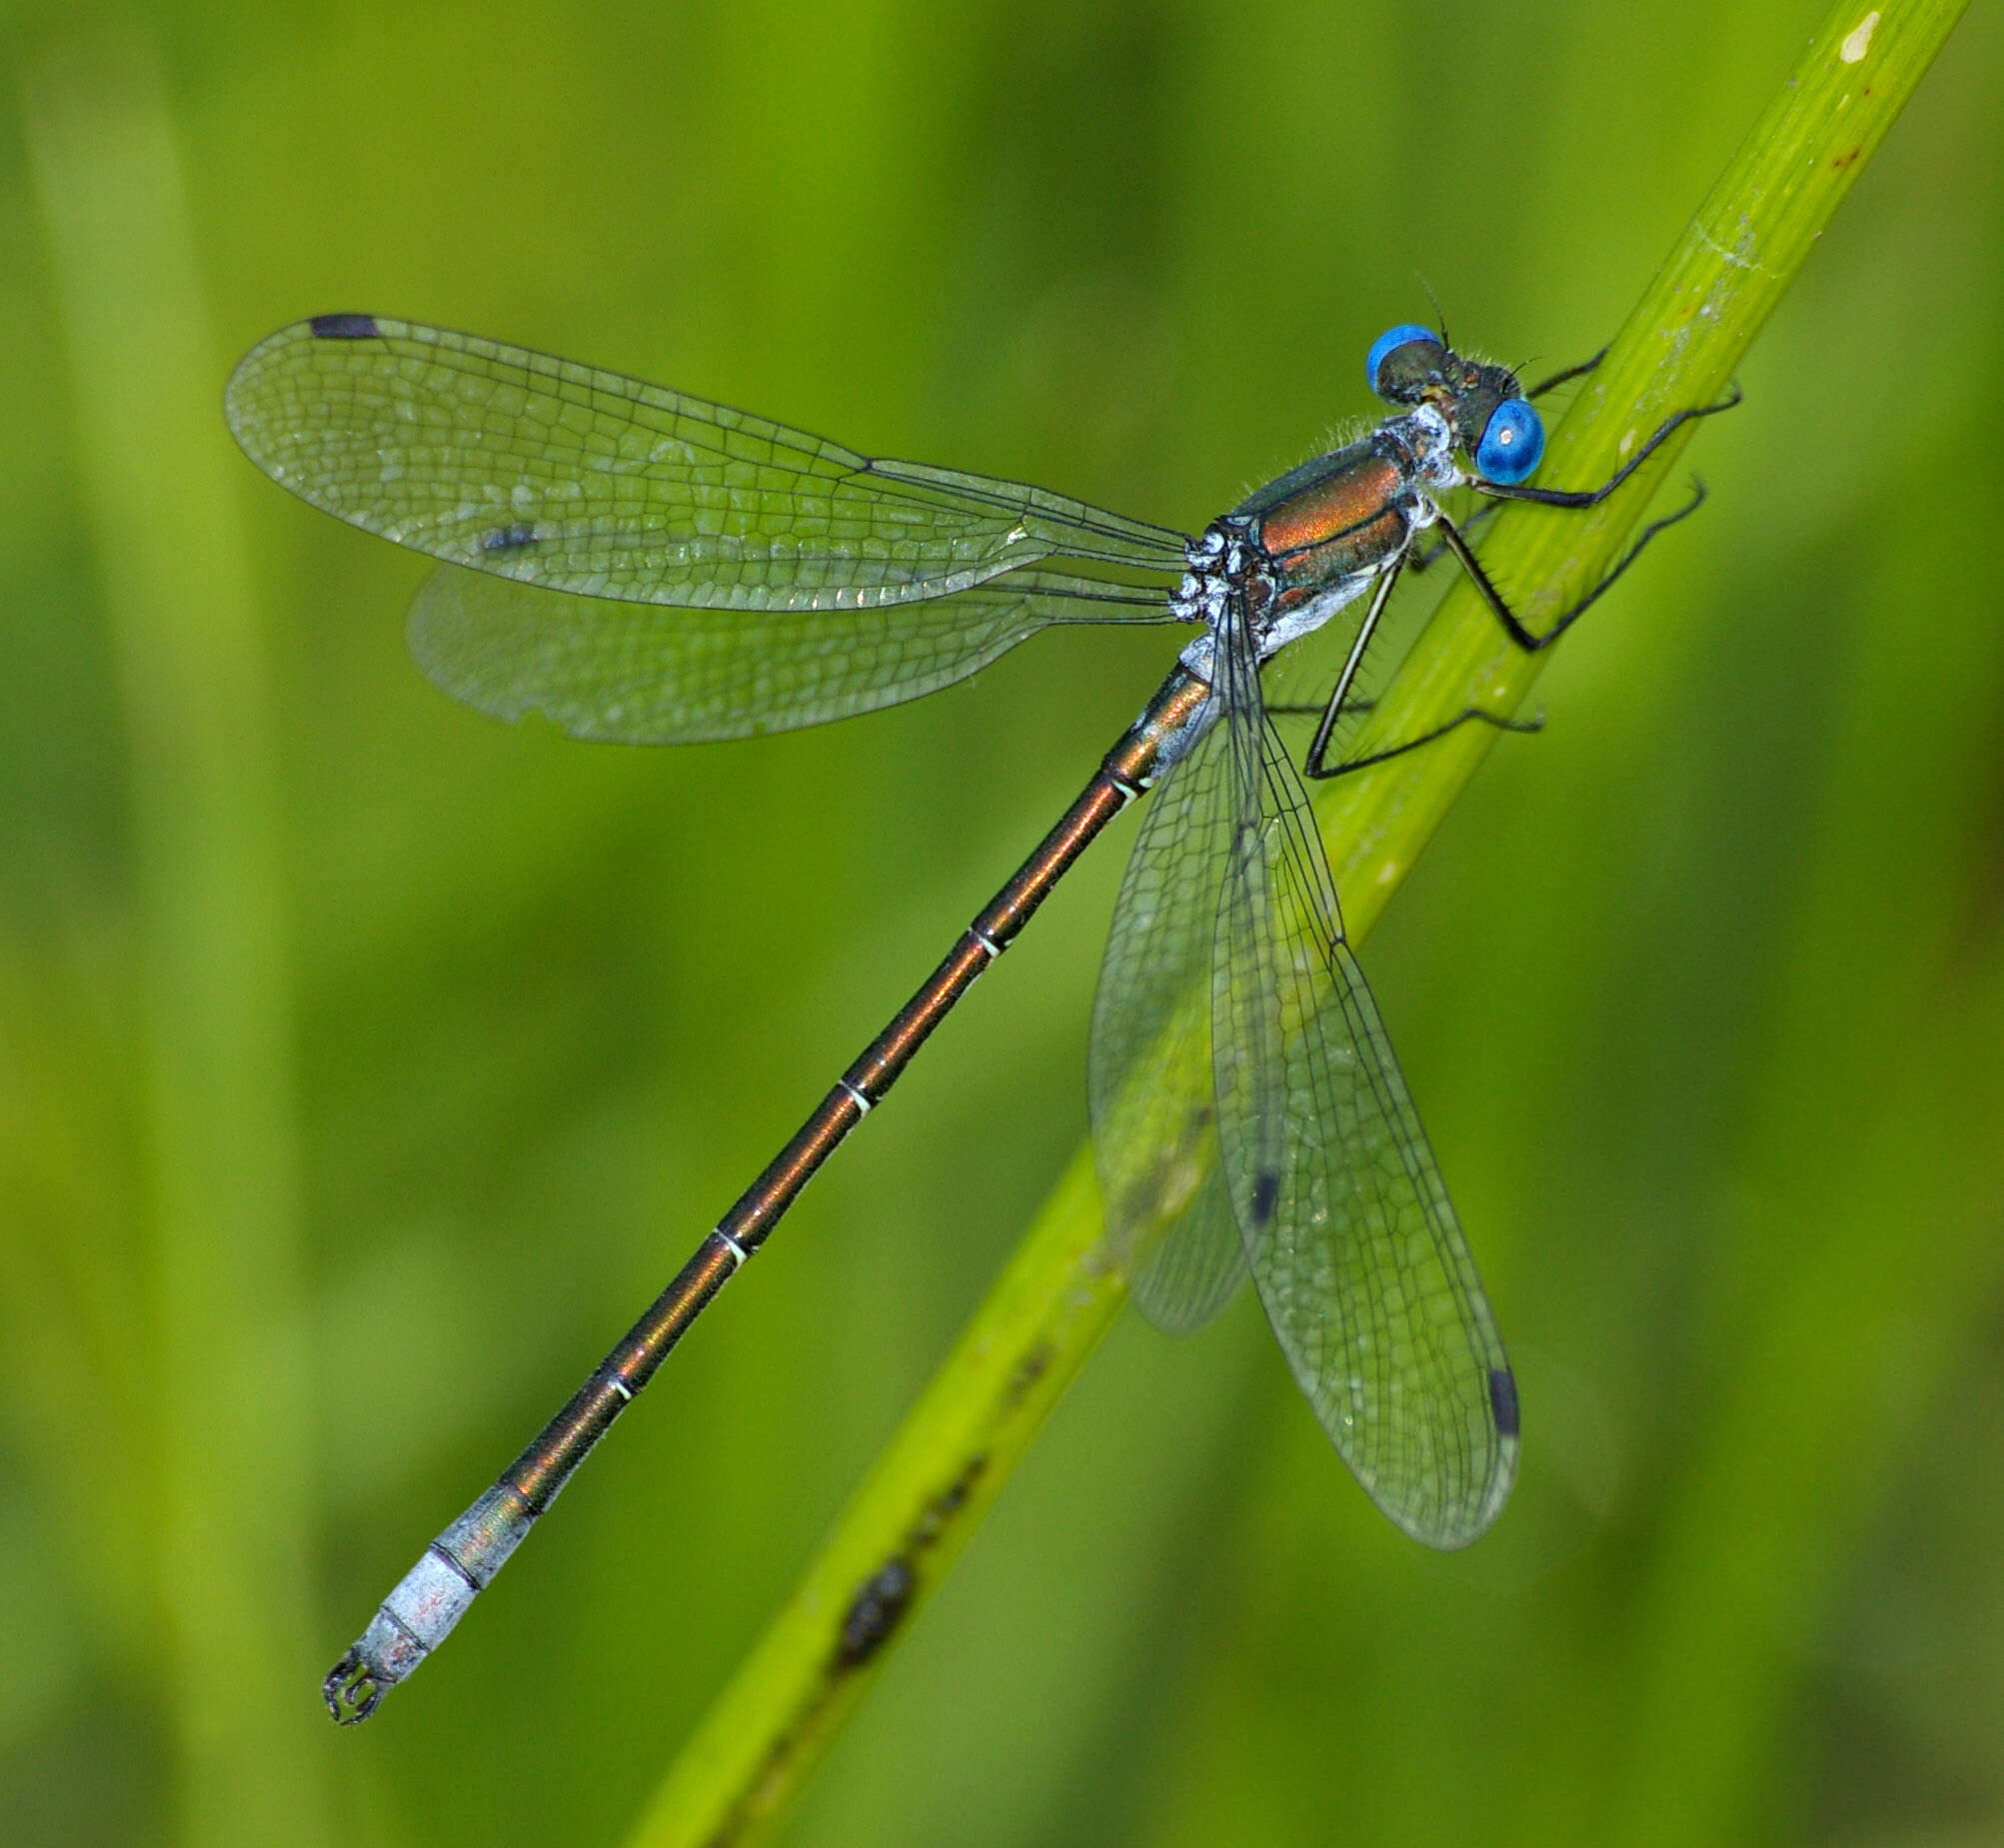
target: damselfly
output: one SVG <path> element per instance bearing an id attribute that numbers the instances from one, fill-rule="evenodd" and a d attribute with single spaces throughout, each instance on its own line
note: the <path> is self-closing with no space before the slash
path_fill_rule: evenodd
<path id="1" fill-rule="evenodd" d="M 1276 738 L 1260 693 L 1262 664 L 1370 593 L 1302 769 L 1326 777 L 1331 736 L 1418 533 L 1433 527 L 1519 649 L 1542 649 L 1593 603 L 1667 520 L 1657 521 L 1582 600 L 1535 636 L 1513 614 L 1437 498 L 1450 489 L 1577 510 L 1603 501 L 1679 426 L 1735 399 L 1670 416 L 1601 487 L 1572 493 L 1525 486 L 1544 449 L 1540 418 L 1509 369 L 1462 359 L 1431 329 L 1401 324 L 1369 348 L 1368 383 L 1395 411 L 1369 436 L 1287 473 L 1192 538 L 1025 485 L 862 455 L 788 427 L 597 369 L 425 326 L 339 313 L 282 329 L 246 355 L 227 388 L 231 430 L 276 482 L 353 524 L 443 561 L 411 611 L 410 640 L 423 669 L 455 698 L 507 719 L 538 710 L 578 738 L 654 743 L 725 739 L 825 722 L 915 698 L 963 679 L 1042 627 L 1074 623 L 1184 624 L 1199 631 L 1067 812 L 558 1415 L 400 1582 L 324 1686 L 337 1720 L 360 1720 L 438 1644 L 673 1346 L 1111 817 L 1156 784 L 1116 905 L 1094 1007 L 1088 1095 L 1109 1243 L 1151 1320 L 1184 1329 L 1213 1314 L 1249 1270 L 1300 1387 L 1361 1486 L 1400 1528 L 1435 1547 L 1464 1545 L 1491 1524 L 1511 1486 L 1518 1440 L 1517 1390 L 1479 1281 L 1344 927 L 1300 774 Z"/>

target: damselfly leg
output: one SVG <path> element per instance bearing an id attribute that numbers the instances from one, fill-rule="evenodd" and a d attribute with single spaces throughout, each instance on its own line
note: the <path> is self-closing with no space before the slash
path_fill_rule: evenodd
<path id="1" fill-rule="evenodd" d="M 1665 419 L 1621 468 L 1597 489 L 1578 491 L 1533 489 L 1470 477 L 1465 485 L 1493 503 L 1459 526 L 1445 511 L 1436 512 L 1437 545 L 1452 553 L 1512 644 L 1527 655 L 1547 649 L 1614 586 L 1658 534 L 1694 514 L 1707 498 L 1702 483 L 1694 479 L 1690 496 L 1681 508 L 1648 524 L 1608 571 L 1540 634 L 1534 634 L 1517 617 L 1467 541 L 1466 532 L 1507 500 L 1582 512 L 1606 501 L 1680 426 L 1738 406 L 1742 395 L 1736 383 L 1726 397 L 1707 405 L 1684 409 Z M 1354 760 L 1330 764 L 1326 756 L 1337 725 L 1354 707 L 1348 698 L 1402 565 L 1421 570 L 1438 552 L 1423 561 L 1416 557 L 1391 562 L 1384 571 L 1324 711 L 1302 767 L 1309 779 L 1324 780 L 1378 764 L 1433 741 L 1477 719 L 1510 730 L 1509 722 L 1483 708 L 1472 707 L 1421 736 Z M 1540 393 L 1596 367 L 1603 353 L 1542 383 Z"/>

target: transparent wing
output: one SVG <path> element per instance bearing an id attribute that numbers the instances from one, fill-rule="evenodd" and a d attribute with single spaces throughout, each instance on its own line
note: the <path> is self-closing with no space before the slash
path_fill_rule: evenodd
<path id="1" fill-rule="evenodd" d="M 1320 1133 L 1297 1150 L 1285 1171 L 1272 1231 L 1254 1260 L 1255 1281 L 1290 1366 L 1322 1425 L 1379 1509 L 1413 1537 L 1440 1548 L 1466 1545 L 1488 1529 L 1510 1494 L 1518 1448 L 1518 1405 L 1513 1375 L 1474 1266 L 1363 976 L 1347 946 L 1338 943 L 1300 1032 L 1288 1041 L 1285 1083 L 1290 1125 L 1320 1124 Z"/>
<path id="2" fill-rule="evenodd" d="M 447 566 L 426 582 L 410 614 L 409 639 L 418 664 L 441 689 L 482 712 L 513 721 L 534 710 L 580 739 L 655 744 L 727 739 L 823 723 L 925 695 L 972 674 L 1029 635 L 1053 624 L 1082 621 L 1168 621 L 1163 600 L 1045 571 L 1013 571 L 977 588 L 925 603 L 805 612 L 690 609 L 576 596 Z"/>
<path id="3" fill-rule="evenodd" d="M 1059 555 L 1147 573 L 1180 572 L 1183 536 L 1031 487 L 901 462 L 873 459 L 786 426 L 595 368 L 440 329 L 361 315 L 330 315 L 282 329 L 245 355 L 225 393 L 229 424 L 245 451 L 279 483 L 339 518 L 436 558 L 516 581 L 604 599 L 719 609 L 785 611 L 864 608 L 939 597 Z"/>
<path id="4" fill-rule="evenodd" d="M 1474 1540 L 1498 1514 L 1513 1479 L 1518 1427 L 1514 1379 L 1472 1261 L 1362 973 L 1344 940 L 1331 878 L 1305 794 L 1291 762 L 1257 706 L 1236 689 L 1226 717 L 1243 765 L 1255 752 L 1262 763 L 1257 849 L 1233 853 L 1220 908 L 1213 981 L 1220 1153 L 1262 1301 L 1296 1378 L 1328 1435 L 1379 1508 L 1413 1537 L 1440 1547 Z"/>
<path id="5" fill-rule="evenodd" d="M 1142 1312 L 1157 1325 L 1177 1332 L 1198 1325 L 1220 1309 L 1244 1274 L 1245 1257 L 1218 1158 L 1208 989 L 1219 897 L 1237 802 L 1226 727 L 1213 725 L 1152 792 L 1126 868 L 1101 965 L 1090 1036 L 1088 1095 L 1108 1243 Z"/>

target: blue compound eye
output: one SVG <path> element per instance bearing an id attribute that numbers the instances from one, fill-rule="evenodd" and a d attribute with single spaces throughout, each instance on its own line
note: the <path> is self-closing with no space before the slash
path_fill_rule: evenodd
<path id="1" fill-rule="evenodd" d="M 1439 335 L 1432 330 L 1415 324 L 1400 324 L 1383 333 L 1370 347 L 1366 361 L 1367 383 L 1373 394 L 1383 397 L 1387 395 L 1381 387 L 1381 369 L 1386 358 L 1398 349 L 1417 342 L 1424 342 L 1438 348 L 1443 345 Z"/>
<path id="2" fill-rule="evenodd" d="M 1543 453 L 1545 439 L 1541 420 L 1533 407 L 1523 399 L 1508 399 L 1499 404 L 1492 414 L 1475 449 L 1474 460 L 1483 479 L 1508 487 L 1522 482 L 1537 468 Z"/>

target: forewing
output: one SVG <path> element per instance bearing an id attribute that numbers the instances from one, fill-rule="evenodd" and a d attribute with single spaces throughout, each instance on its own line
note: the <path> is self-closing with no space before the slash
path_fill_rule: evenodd
<path id="1" fill-rule="evenodd" d="M 1198 1325 L 1221 1307 L 1244 1273 L 1244 1254 L 1226 1193 L 1218 1154 L 1211 1051 L 1209 984 L 1219 896 L 1236 807 L 1225 728 L 1213 725 L 1151 793 L 1125 872 L 1102 962 L 1092 1019 L 1088 1084 L 1094 1149 L 1110 1249 L 1127 1276 L 1136 1305 L 1156 1325 L 1177 1331 Z"/>
<path id="2" fill-rule="evenodd" d="M 361 315 L 335 315 L 293 325 L 264 340 L 238 365 L 225 394 L 230 426 L 247 453 L 279 483 L 339 518 L 439 559 L 528 584 L 600 598 L 719 609 L 789 611 L 868 607 L 938 597 L 1058 555 L 1150 571 L 1180 570 L 1182 536 L 1028 486 L 862 455 L 802 431 L 613 373 L 446 330 Z"/>
<path id="3" fill-rule="evenodd" d="M 1079 621 L 1169 621 L 1163 601 L 1046 571 L 1018 571 L 946 598 L 919 603 L 821 611 L 724 611 L 586 598 L 448 566 L 424 585 L 409 617 L 410 647 L 423 670 L 443 690 L 481 711 L 510 720 L 539 711 L 574 737 L 654 745 L 734 738 L 822 723 L 920 697 L 972 674 L 1026 637 L 1051 624 Z"/>
<path id="4" fill-rule="evenodd" d="M 1365 980 L 1344 940 L 1326 861 L 1304 791 L 1281 745 L 1261 723 L 1265 767 L 1262 853 L 1238 861 L 1222 907 L 1215 983 L 1221 997 L 1250 988 L 1252 1003 L 1220 1004 L 1214 1015 L 1220 1042 L 1245 1031 L 1241 1082 L 1219 1084 L 1221 1154 L 1239 1211 L 1253 1215 L 1248 1241 L 1256 1285 L 1292 1371 L 1325 1430 L 1380 1510 L 1416 1539 L 1441 1547 L 1464 1545 L 1489 1527 L 1509 1493 L 1518 1445 L 1515 1382 L 1472 1261 Z"/>

